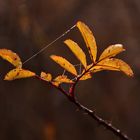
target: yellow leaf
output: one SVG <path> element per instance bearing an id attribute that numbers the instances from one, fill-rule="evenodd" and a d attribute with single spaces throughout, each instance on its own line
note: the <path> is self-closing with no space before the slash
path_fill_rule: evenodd
<path id="1" fill-rule="evenodd" d="M 90 72 L 95 73 L 95 72 L 98 72 L 102 70 L 116 70 L 116 68 L 109 67 L 102 64 L 101 64 L 102 61 L 97 63 L 94 67 L 93 64 L 91 64 L 87 66 L 87 71 L 89 69 Z M 90 69 L 89 68 L 90 68 Z"/>
<path id="2" fill-rule="evenodd" d="M 80 79 L 81 80 L 86 80 L 92 78 L 91 74 L 89 73 L 91 72 L 88 72 L 84 74 Z"/>
<path id="3" fill-rule="evenodd" d="M 125 50 L 121 44 L 114 44 L 116 45 L 111 45 L 106 49 L 104 50 L 99 59 L 100 60 L 104 60 L 102 59 L 113 57 L 120 53 L 120 52 L 125 51 Z"/>
<path id="4" fill-rule="evenodd" d="M 102 66 L 98 66 L 97 63 L 94 67 L 93 64 L 91 64 L 87 66 L 87 70 L 88 69 L 90 68 L 90 70 L 89 71 L 93 73 L 103 70 Z M 92 66 L 93 67 L 91 67 L 91 66 Z"/>
<path id="5" fill-rule="evenodd" d="M 73 83 L 73 81 L 69 79 L 68 79 L 66 75 L 60 75 L 58 76 L 54 79 L 52 83 L 56 86 L 58 86 L 62 83 Z"/>
<path id="6" fill-rule="evenodd" d="M 52 75 L 49 73 L 41 72 L 41 78 L 49 82 L 52 80 Z"/>
<path id="7" fill-rule="evenodd" d="M 66 83 L 73 83 L 73 81 L 69 79 L 68 79 L 66 75 L 59 75 L 61 76 L 57 76 L 54 80 L 55 82 Z"/>
<path id="8" fill-rule="evenodd" d="M 4 49 L 0 49 L 0 57 L 1 57 L 9 62 L 16 67 L 21 68 L 22 67 L 22 63 L 19 56 L 15 53 L 10 50 Z"/>
<path id="9" fill-rule="evenodd" d="M 95 39 L 92 32 L 91 31 L 88 26 L 83 23 L 84 22 L 78 21 L 77 24 L 77 26 L 81 33 L 83 37 L 89 52 L 91 58 L 94 63 L 96 61 L 97 51 L 97 47 Z"/>
<path id="10" fill-rule="evenodd" d="M 86 68 L 87 65 L 85 53 L 83 51 L 78 45 L 78 44 L 73 41 L 69 39 L 67 40 L 64 41 L 64 42 L 75 55 L 80 62 L 82 63 L 85 68 Z"/>
<path id="11" fill-rule="evenodd" d="M 58 87 L 60 84 L 61 83 L 57 82 L 54 81 L 50 83 L 52 83 L 52 84 Z"/>
<path id="12" fill-rule="evenodd" d="M 60 56 L 52 55 L 50 56 L 51 58 L 52 59 L 58 64 L 66 70 L 74 75 L 77 75 L 77 72 L 74 66 L 68 61 L 64 58 Z"/>
<path id="13" fill-rule="evenodd" d="M 8 80 L 9 81 L 17 79 L 26 78 L 35 76 L 35 73 L 31 72 L 32 71 L 21 69 L 22 68 L 17 68 L 15 69 L 14 69 L 8 72 L 5 77 L 4 80 Z"/>
<path id="14" fill-rule="evenodd" d="M 129 65 L 123 61 L 119 59 L 113 58 L 109 58 L 111 59 L 104 59 L 104 60 L 100 62 L 94 67 L 93 68 L 91 71 L 92 72 L 100 71 L 101 70 L 109 70 L 120 71 L 124 72 L 127 76 L 133 76 L 133 72 Z M 94 70 L 95 68 L 95 71 Z"/>

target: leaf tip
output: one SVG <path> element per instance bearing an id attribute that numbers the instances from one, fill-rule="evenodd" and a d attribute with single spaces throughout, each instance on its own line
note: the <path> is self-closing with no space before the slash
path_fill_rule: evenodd
<path id="1" fill-rule="evenodd" d="M 67 44 L 67 42 L 71 41 L 71 39 L 67 39 L 63 42 L 66 44 Z"/>
<path id="2" fill-rule="evenodd" d="M 122 51 L 125 51 L 126 50 L 122 44 L 115 44 L 114 46 L 118 48 L 122 48 Z"/>
<path id="3" fill-rule="evenodd" d="M 53 57 L 56 55 L 50 55 L 50 58 L 53 59 Z"/>
<path id="4" fill-rule="evenodd" d="M 79 20 L 76 24 L 76 26 L 81 26 L 79 25 L 83 24 L 85 23 Z"/>
<path id="5" fill-rule="evenodd" d="M 134 77 L 134 73 L 131 68 L 128 74 L 127 73 L 128 76 L 133 78 Z"/>

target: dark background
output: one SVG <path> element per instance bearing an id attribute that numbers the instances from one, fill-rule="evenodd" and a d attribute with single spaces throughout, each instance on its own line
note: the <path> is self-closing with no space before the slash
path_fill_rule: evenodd
<path id="1" fill-rule="evenodd" d="M 117 72 L 102 72 L 95 74 L 92 79 L 80 83 L 76 90 L 79 101 L 83 104 L 94 110 L 103 118 L 113 123 L 114 125 L 122 130 L 135 140 L 140 140 L 140 54 L 140 36 L 139 38 L 140 30 L 140 0 L 54 0 L 0 0 L 0 48 L 5 48 L 10 49 L 18 53 L 23 61 L 24 61 L 64 32 L 72 26 L 79 20 L 84 21 L 94 32 L 98 47 L 98 56 L 109 44 L 122 43 L 125 47 L 127 51 L 117 56 L 130 64 L 135 74 L 134 78 L 127 78 L 124 74 Z M 33 78 L 17 80 L 11 82 L 3 81 L 4 75 L 13 67 L 8 63 L 1 59 L 0 64 L 0 139 L 3 140 L 94 140 L 118 140 L 118 138 L 111 133 L 100 126 L 88 116 L 80 111 L 61 94 L 56 90 L 42 82 Z M 79 43 L 82 48 L 87 51 L 81 36 L 76 28 L 51 46 L 45 51 L 24 65 L 24 68 L 32 70 L 38 74 L 42 71 L 51 72 L 54 76 L 63 72 L 63 70 L 48 57 L 52 54 L 62 55 L 75 64 L 78 62 L 70 51 L 65 46 L 63 43 L 64 39 L 70 38 Z"/>

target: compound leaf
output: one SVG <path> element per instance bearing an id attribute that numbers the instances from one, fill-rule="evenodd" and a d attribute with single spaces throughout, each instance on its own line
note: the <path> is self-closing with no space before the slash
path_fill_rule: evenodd
<path id="1" fill-rule="evenodd" d="M 77 76 L 77 72 L 74 66 L 68 61 L 64 58 L 60 56 L 52 55 L 50 56 L 52 60 L 53 60 L 62 67 L 69 72 L 76 76 Z"/>
<path id="2" fill-rule="evenodd" d="M 120 52 L 125 51 L 125 50 L 121 44 L 114 44 L 116 45 L 111 45 L 107 48 L 104 50 L 99 59 L 99 61 L 104 59 L 107 58 L 113 57 L 120 53 Z"/>
<path id="3" fill-rule="evenodd" d="M 52 80 L 52 75 L 49 73 L 41 72 L 41 75 L 40 75 L 42 79 L 43 79 L 49 82 Z"/>
<path id="4" fill-rule="evenodd" d="M 14 69 L 8 72 L 5 77 L 4 80 L 12 81 L 13 80 L 18 79 L 31 77 L 35 76 L 35 73 L 28 70 L 23 69 L 19 68 L 15 68 L 17 69 Z"/>
<path id="5" fill-rule="evenodd" d="M 6 60 L 16 67 L 19 68 L 23 67 L 22 66 L 22 63 L 20 58 L 17 54 L 10 50 L 4 49 L 0 49 L 0 57 L 1 57 L 5 60 Z"/>
<path id="6" fill-rule="evenodd" d="M 77 58 L 86 69 L 87 64 L 86 60 L 86 56 L 82 49 L 79 47 L 77 43 L 69 39 L 67 40 L 64 41 L 64 42 L 75 55 Z"/>
<path id="7" fill-rule="evenodd" d="M 77 26 L 81 33 L 83 37 L 87 47 L 92 61 L 95 62 L 96 61 L 97 51 L 97 47 L 95 39 L 92 32 L 91 31 L 88 26 L 83 23 L 84 22 L 78 21 L 77 24 Z"/>

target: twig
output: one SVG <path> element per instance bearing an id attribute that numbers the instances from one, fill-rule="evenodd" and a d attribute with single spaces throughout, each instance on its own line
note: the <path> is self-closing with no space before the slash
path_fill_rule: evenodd
<path id="1" fill-rule="evenodd" d="M 92 118 L 100 125 L 104 127 L 108 130 L 112 132 L 113 134 L 117 136 L 122 140 L 133 140 L 130 138 L 124 133 L 119 129 L 112 125 L 113 124 L 103 119 L 96 114 L 96 112 L 91 110 L 84 106 L 79 102 L 78 101 L 75 97 L 74 91 L 75 87 L 79 80 L 76 80 L 76 81 L 71 87 L 69 91 L 70 92 L 65 91 L 64 89 L 59 86 L 54 85 L 52 82 L 50 82 L 46 81 L 39 76 L 36 75 L 36 77 L 42 81 L 44 81 L 48 83 L 52 86 L 56 88 L 58 90 L 64 95 L 68 98 L 68 100 L 74 104 L 81 110 L 86 113 Z M 76 79 L 80 79 L 82 77 L 81 75 Z"/>
<path id="2" fill-rule="evenodd" d="M 85 112 L 90 116 L 100 125 L 106 128 L 106 129 L 111 131 L 112 132 L 121 139 L 124 140 L 132 140 L 132 139 L 128 137 L 125 133 L 121 132 L 120 129 L 117 128 L 112 125 L 112 123 L 110 123 L 107 121 L 98 116 L 95 111 L 93 111 L 89 109 L 81 104 L 76 100 L 74 101 L 72 101 L 75 105 L 83 111 Z"/>

